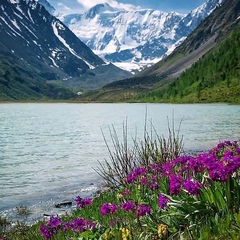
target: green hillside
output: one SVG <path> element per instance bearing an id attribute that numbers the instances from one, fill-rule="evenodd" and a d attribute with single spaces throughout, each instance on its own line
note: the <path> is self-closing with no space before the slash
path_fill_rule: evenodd
<path id="1" fill-rule="evenodd" d="M 144 95 L 138 98 L 137 100 L 155 102 L 205 102 L 217 102 L 240 103 L 240 28 L 238 27 L 224 42 L 217 46 L 205 55 L 190 68 L 184 72 L 173 82 L 163 88 L 160 88 Z"/>
<path id="2" fill-rule="evenodd" d="M 31 68 L 27 63 L 11 54 L 2 52 L 0 54 L 0 101 L 18 101 L 20 100 L 25 101 L 36 100 L 61 99 L 68 99 L 74 97 L 75 95 L 73 92 L 65 88 L 48 83 L 40 77 L 40 73 L 38 73 L 38 70 Z"/>

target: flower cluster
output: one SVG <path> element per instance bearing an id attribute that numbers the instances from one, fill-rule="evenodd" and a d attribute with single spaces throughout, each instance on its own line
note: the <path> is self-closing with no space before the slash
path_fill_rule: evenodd
<path id="1" fill-rule="evenodd" d="M 161 164 L 157 165 L 156 164 L 152 165 L 152 169 L 156 171 L 160 171 L 162 173 L 162 177 L 169 178 L 169 194 L 174 195 L 179 195 L 183 189 L 189 194 L 196 195 L 200 194 L 202 188 L 202 184 L 196 179 L 194 179 L 197 173 L 208 176 L 211 180 L 221 182 L 226 182 L 230 176 L 240 168 L 240 148 L 237 142 L 224 141 L 226 142 L 220 143 L 214 148 L 207 152 L 199 154 L 195 157 L 191 156 L 183 156 L 175 159 L 162 165 Z"/>
<path id="2" fill-rule="evenodd" d="M 119 206 L 119 208 L 127 212 L 133 211 L 138 217 L 142 217 L 150 213 L 151 211 L 151 206 L 150 206 L 143 204 L 136 204 L 130 201 L 128 201 L 121 203 Z M 104 203 L 101 207 L 100 211 L 103 216 L 110 214 L 112 214 L 116 212 L 118 208 L 116 204 L 112 203 Z"/>
<path id="3" fill-rule="evenodd" d="M 183 185 L 184 189 L 190 194 L 192 195 L 196 195 L 200 194 L 201 188 L 202 188 L 202 184 L 196 180 L 195 181 L 192 179 L 186 179 L 188 180 L 184 180 Z"/>
<path id="4" fill-rule="evenodd" d="M 47 239 L 51 239 L 53 235 L 59 233 L 57 232 L 61 229 L 62 225 L 62 221 L 58 218 L 53 216 L 51 216 L 49 222 L 46 224 L 42 224 L 40 227 L 40 232 L 41 232 L 43 237 Z"/>
<path id="5" fill-rule="evenodd" d="M 169 190 L 171 195 L 176 195 L 180 193 L 182 184 L 182 178 L 181 176 L 172 174 L 170 177 L 169 182 L 170 185 Z"/>
<path id="6" fill-rule="evenodd" d="M 142 217 L 148 214 L 150 214 L 151 210 L 151 206 L 149 206 L 144 204 L 141 204 L 137 205 L 135 209 L 135 213 L 138 217 Z"/>
<path id="7" fill-rule="evenodd" d="M 113 203 L 105 203 L 101 206 L 100 211 L 103 216 L 104 216 L 108 214 L 113 213 L 117 211 L 117 206 Z"/>
<path id="8" fill-rule="evenodd" d="M 238 199 L 234 191 L 236 187 L 240 190 L 238 177 L 240 165 L 240 148 L 238 142 L 225 141 L 219 144 L 207 152 L 201 153 L 195 156 L 182 156 L 170 161 L 162 163 L 154 163 L 147 167 L 139 167 L 128 174 L 122 189 L 112 195 L 107 193 L 99 202 L 99 205 L 96 205 L 97 199 L 92 205 L 92 199 L 86 198 L 76 197 L 76 203 L 78 208 L 82 208 L 80 212 L 92 212 L 85 206 L 97 206 L 96 215 L 101 218 L 97 219 L 92 216 L 88 219 L 94 220 L 94 223 L 88 221 L 83 217 L 79 217 L 72 221 L 64 224 L 59 218 L 51 217 L 48 224 L 39 226 L 44 238 L 50 239 L 60 231 L 67 231 L 72 230 L 76 236 L 83 236 L 87 230 L 93 230 L 97 227 L 102 231 L 100 236 L 109 239 L 120 239 L 129 240 L 134 236 L 135 226 L 131 225 L 137 222 L 142 230 L 142 226 L 147 226 L 150 220 L 151 224 L 150 229 L 154 229 L 152 235 L 153 239 L 165 239 L 171 234 L 169 230 L 180 225 L 172 227 L 173 221 L 169 221 L 169 214 L 174 217 L 175 212 L 179 206 L 180 214 L 176 214 L 180 220 L 182 216 L 184 224 L 189 220 L 184 215 L 185 208 L 189 207 L 191 214 L 196 207 L 194 218 L 197 218 L 197 213 L 202 211 L 196 208 L 208 203 L 208 193 L 216 191 L 216 187 L 218 187 L 219 195 L 224 199 L 221 204 L 221 212 L 226 200 L 231 199 L 231 204 L 226 203 L 226 208 L 239 209 L 240 203 L 235 203 Z M 211 199 L 211 203 L 207 206 L 217 211 L 217 204 L 214 206 L 214 193 Z M 237 185 L 225 184 L 229 179 L 237 181 Z M 198 218 L 203 221 L 205 213 Z M 233 195 L 228 198 L 225 192 Z M 191 215 L 189 213 L 185 215 L 190 219 Z M 234 187 L 234 188 L 226 190 L 227 187 Z"/>
<path id="9" fill-rule="evenodd" d="M 88 198 L 84 199 L 79 196 L 77 196 L 75 200 L 77 205 L 77 207 L 81 208 L 85 208 L 87 206 L 92 204 L 92 199 Z"/>
<path id="10" fill-rule="evenodd" d="M 76 218 L 75 220 L 70 222 L 66 224 L 65 223 L 64 230 L 67 231 L 68 229 L 72 229 L 75 232 L 83 232 L 89 229 L 91 229 L 91 230 L 95 228 L 95 226 L 93 222 L 88 222 L 86 219 L 82 218 Z"/>
<path id="11" fill-rule="evenodd" d="M 122 239 L 125 240 L 131 239 L 131 237 L 130 230 L 126 228 L 120 228 L 120 230 L 122 234 Z"/>
<path id="12" fill-rule="evenodd" d="M 167 204 L 169 201 L 169 199 L 161 194 L 159 194 L 158 199 L 158 204 L 161 209 L 165 209 L 167 205 Z"/>
<path id="13" fill-rule="evenodd" d="M 151 190 L 156 190 L 161 186 L 156 182 L 152 182 L 149 187 Z"/>
<path id="14" fill-rule="evenodd" d="M 125 211 L 132 211 L 135 207 L 136 206 L 135 203 L 134 203 L 130 201 L 126 201 L 128 202 L 123 202 L 125 203 L 120 204 L 120 208 Z"/>
<path id="15" fill-rule="evenodd" d="M 201 163 L 203 168 L 207 170 L 208 173 L 210 178 L 214 181 L 222 182 L 226 182 L 230 176 L 240 168 L 240 149 L 236 141 L 233 142 L 227 141 L 220 143 L 217 146 L 206 153 L 200 154 L 197 156 L 197 160 Z"/>
<path id="16" fill-rule="evenodd" d="M 40 227 L 40 231 L 42 235 L 45 239 L 52 239 L 53 235 L 57 235 L 60 230 L 67 231 L 70 229 L 71 230 L 75 232 L 83 232 L 89 229 L 91 230 L 95 229 L 95 225 L 93 222 L 89 222 L 83 218 L 77 218 L 73 221 L 65 223 L 62 222 L 59 218 L 52 216 L 51 215 L 49 222 L 46 224 L 42 224 Z"/>
<path id="17" fill-rule="evenodd" d="M 144 176 L 147 171 L 148 170 L 144 167 L 139 167 L 137 168 L 133 171 L 127 175 L 127 177 L 126 182 L 129 183 L 135 183 L 133 182 L 137 180 L 139 176 Z"/>
<path id="18" fill-rule="evenodd" d="M 162 224 L 161 223 L 158 227 L 158 235 L 161 240 L 164 236 L 166 236 L 168 232 L 168 227 L 166 225 Z"/>

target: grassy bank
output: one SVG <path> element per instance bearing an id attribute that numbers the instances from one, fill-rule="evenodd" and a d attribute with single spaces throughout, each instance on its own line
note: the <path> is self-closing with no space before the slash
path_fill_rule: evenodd
<path id="1" fill-rule="evenodd" d="M 208 151 L 193 155 L 182 154 L 182 139 L 170 132 L 170 136 L 167 140 L 159 137 L 153 141 L 150 135 L 145 135 L 145 139 L 139 143 L 135 143 L 133 147 L 128 148 L 126 138 L 123 144 L 119 142 L 117 136 L 113 135 L 113 143 L 116 152 L 110 152 L 110 160 L 103 164 L 96 170 L 105 180 L 108 190 L 101 193 L 93 199 L 84 199 L 80 196 L 76 196 L 77 209 L 61 217 L 52 216 L 46 221 L 39 222 L 32 226 L 18 224 L 9 230 L 8 220 L 0 218 L 0 239 L 28 240 L 45 239 L 59 240 L 96 239 L 117 239 L 121 240 L 156 239 L 239 239 L 240 233 L 240 182 L 239 178 L 240 170 L 240 143 L 228 141 L 222 142 Z"/>

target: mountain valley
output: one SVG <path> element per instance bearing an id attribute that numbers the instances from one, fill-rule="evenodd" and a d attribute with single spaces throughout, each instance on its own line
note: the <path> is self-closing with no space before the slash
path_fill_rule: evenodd
<path id="1" fill-rule="evenodd" d="M 226 102 L 239 103 L 239 94 L 235 92 L 239 86 L 239 53 L 238 30 L 240 18 L 240 4 L 238 0 L 208 0 L 205 4 L 185 15 L 149 10 L 125 11 L 113 8 L 107 4 L 98 4 L 82 15 L 59 15 L 51 5 L 45 0 L 3 0 L 0 15 L 0 101 L 59 100 L 110 102 L 122 101 L 173 102 Z M 134 75 L 116 66 L 117 62 L 125 66 L 130 63 L 138 67 L 131 70 Z M 165 26 L 162 28 L 156 30 L 156 26 Z M 215 92 L 219 92 L 218 96 L 213 97 Z M 82 30 L 77 28 L 82 24 Z M 81 34 L 83 41 L 79 40 Z M 213 61 L 218 61 L 214 66 Z M 92 45 L 92 51 L 88 45 Z M 95 22 L 96 28 L 92 27 Z"/>
<path id="2" fill-rule="evenodd" d="M 231 34 L 238 35 L 237 30 L 240 24 L 240 2 L 237 0 L 226 0 L 217 8 L 187 37 L 185 41 L 168 56 L 159 62 L 137 74 L 132 78 L 115 82 L 107 85 L 103 88 L 97 91 L 88 92 L 79 99 L 82 101 L 113 101 L 176 102 L 225 102 L 240 103 L 239 91 L 235 93 L 239 86 L 239 66 L 240 62 L 239 49 L 240 43 L 238 38 L 231 40 Z M 204 62 L 204 58 L 210 58 L 211 54 L 216 55 L 216 61 L 222 62 L 222 65 L 210 65 L 208 61 Z M 238 41 L 234 44 L 228 44 L 228 48 L 224 47 L 225 41 Z M 196 65 L 201 65 L 201 71 L 196 72 Z M 210 97 L 215 95 L 216 89 L 220 93 L 215 97 Z M 219 75 L 221 67 L 226 69 Z M 222 51 L 222 57 L 217 54 L 218 51 Z M 192 74 L 186 75 L 189 70 Z M 228 77 L 222 78 L 224 74 Z M 230 65 L 227 61 L 232 61 Z M 117 95 L 117 99 L 113 97 Z M 231 75 L 226 75 L 231 72 Z"/>

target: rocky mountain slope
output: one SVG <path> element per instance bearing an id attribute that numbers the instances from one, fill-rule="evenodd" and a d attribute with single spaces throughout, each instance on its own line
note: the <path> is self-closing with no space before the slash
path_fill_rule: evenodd
<path id="1" fill-rule="evenodd" d="M 174 48 L 180 45 L 185 39 L 199 24 L 205 18 L 223 1 L 221 0 L 208 0 L 204 4 L 187 14 L 181 14 L 174 12 L 167 13 L 151 9 L 133 10 L 117 9 L 112 7 L 108 4 L 99 4 L 89 10 L 83 14 L 62 15 L 60 18 L 77 36 L 99 56 L 105 60 L 111 62 L 124 69 L 134 72 L 141 70 L 157 62 L 165 56 L 170 54 Z"/>
<path id="2" fill-rule="evenodd" d="M 179 47 L 175 49 L 173 53 L 164 59 L 153 66 L 140 73 L 139 76 L 144 76 L 153 75 L 160 76 L 164 74 L 168 76 L 168 79 L 173 78 L 179 77 L 182 72 L 183 72 L 210 50 L 215 46 L 221 43 L 240 23 L 240 4 L 239 0 L 224 0 L 221 6 L 220 6 L 196 28 Z"/>
<path id="3" fill-rule="evenodd" d="M 106 63 L 89 49 L 79 38 L 75 36 L 73 32 L 59 20 L 50 14 L 38 1 L 32 0 L 2 0 L 0 7 L 0 50 L 1 56 L 12 56 L 12 67 L 14 67 L 13 59 L 20 59 L 17 64 L 23 63 L 19 69 L 23 69 L 25 64 L 25 71 L 29 71 L 29 73 L 32 77 L 47 80 L 59 80 L 63 83 L 72 87 L 71 81 L 74 81 L 74 86 L 79 89 L 82 88 L 96 88 L 112 81 L 117 80 L 129 76 L 129 73 L 117 68 L 111 71 L 111 75 L 106 75 L 100 79 L 91 71 L 105 71 L 105 69 L 112 69 L 112 65 Z M 91 79 L 88 78 L 90 74 Z"/>

